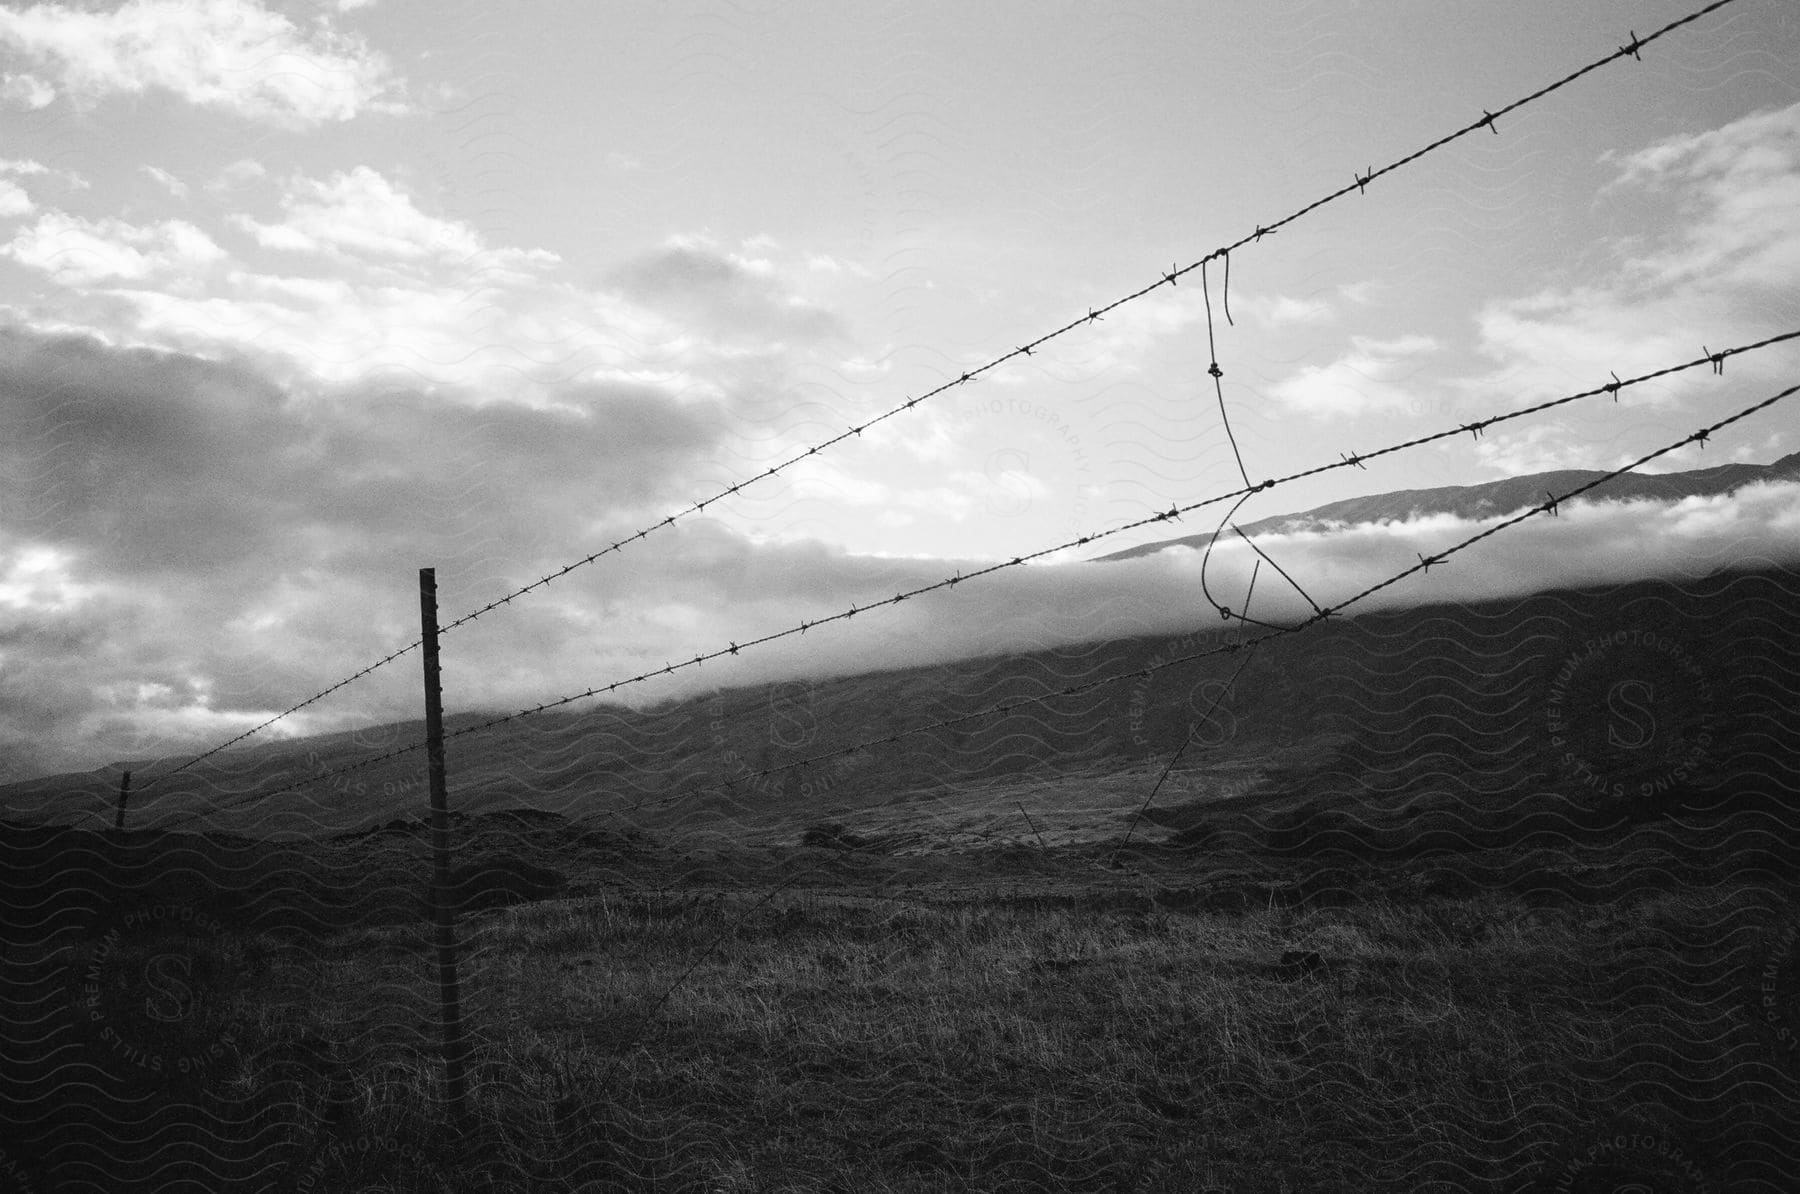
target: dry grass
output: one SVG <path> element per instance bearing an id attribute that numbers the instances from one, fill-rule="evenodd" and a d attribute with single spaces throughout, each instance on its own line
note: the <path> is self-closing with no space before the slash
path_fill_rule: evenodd
<path id="1" fill-rule="evenodd" d="M 1550 879 L 1599 864 L 1577 849 L 1556 860 L 1525 851 L 1445 885 L 1445 859 L 1408 871 L 1333 872 L 1142 848 L 1117 872 L 1077 854 L 1015 849 L 911 861 L 820 849 L 688 859 L 690 887 L 656 891 L 620 887 L 464 916 L 463 1005 L 471 1039 L 471 1122 L 453 1131 L 442 1108 L 434 954 L 428 922 L 375 918 L 350 929 L 231 927 L 122 937 L 105 945 L 106 966 L 132 981 L 94 1002 L 82 989 L 101 944 L 72 944 L 17 968 L 21 1033 L 35 1035 L 40 1115 L 24 1132 L 38 1170 L 75 1189 L 163 1188 L 188 1173 L 195 1188 L 422 1191 L 533 1190 L 1438 1190 L 1510 1193 L 1624 1122 L 1689 1142 L 1738 1188 L 1776 1190 L 1800 1132 L 1800 1073 L 1786 1072 L 1748 1013 L 1787 889 L 1771 881 L 1699 882 L 1652 834 L 1633 833 L 1612 847 L 1612 866 L 1635 883 L 1580 897 Z M 195 1074 L 133 1073 L 103 1035 L 112 1026 L 150 1054 L 210 1058 Z M 169 995 L 173 977 L 193 993 L 179 1021 L 163 1022 L 143 1001 Z M 1323 877 L 1332 904 L 1293 902 L 1302 879 Z"/>
<path id="2" fill-rule="evenodd" d="M 1510 1190 L 1582 1131 L 1645 1112 L 1619 1050 L 1677 1045 L 1694 1012 L 1673 989 L 1661 1002 L 1624 983 L 1634 951 L 1720 919 L 1719 901 L 1689 894 L 1602 915 L 1591 909 L 1532 910 L 1513 898 L 1216 915 L 1096 915 L 1051 907 L 847 903 L 802 895 L 754 907 L 743 898 L 618 895 L 517 907 L 473 919 L 465 987 L 474 1040 L 473 1127 L 453 1148 L 439 1127 L 438 1068 L 429 1048 L 425 926 L 365 932 L 328 949 L 312 988 L 337 996 L 300 1013 L 302 1031 L 340 1042 L 354 1076 L 343 1120 L 295 1152 L 324 1188 L 463 1189 L 928 1190 L 951 1189 Z M 1287 950 L 1316 951 L 1325 965 L 1302 976 L 1276 964 Z M 1726 1074 L 1711 1073 L 1711 1098 L 1734 1097 Z M 369 1151 L 344 1146 L 359 1139 L 389 1142 Z"/>

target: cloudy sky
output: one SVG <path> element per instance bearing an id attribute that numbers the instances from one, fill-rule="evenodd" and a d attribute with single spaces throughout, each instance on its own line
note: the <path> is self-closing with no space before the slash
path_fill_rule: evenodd
<path id="1" fill-rule="evenodd" d="M 1200 0 L 1106 5 L 750 2 L 431 4 L 409 0 L 97 0 L 0 8 L 0 781 L 205 746 L 255 724 L 417 637 L 416 569 L 437 567 L 446 622 L 1131 292 L 1699 6 L 1672 0 Z M 1208 277 L 1226 408 L 1252 478 L 1282 474 L 1800 326 L 1800 9 L 1786 0 L 1739 0 L 1689 27 L 1244 249 Z M 534 704 L 1239 486 L 1209 376 L 1207 300 L 1197 271 L 447 636 L 445 694 L 451 710 Z M 637 690 L 646 697 L 763 676 L 1189 626 L 1201 618 L 1194 559 L 1176 552 L 1124 566 L 1034 566 Z M 1800 379 L 1800 353 L 1772 349 L 1587 404 L 1258 496 L 1240 522 L 1362 493 L 1623 462 Z M 1613 511 L 1530 530 L 1417 600 L 1780 552 L 1800 536 L 1794 496 L 1778 490 L 1683 510 Z M 1438 525 L 1285 546 L 1289 568 L 1335 600 L 1458 530 Z M 416 655 L 409 655 L 271 730 L 301 734 L 418 715 Z M 1780 407 L 1658 467 L 1773 460 L 1800 448 L 1800 421 Z M 1110 539 L 1087 555 L 1201 528 L 1187 524 Z"/>

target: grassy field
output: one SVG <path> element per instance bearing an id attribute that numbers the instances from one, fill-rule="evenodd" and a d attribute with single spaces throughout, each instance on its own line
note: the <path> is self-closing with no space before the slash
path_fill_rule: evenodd
<path id="1" fill-rule="evenodd" d="M 137 804 L 128 836 L 70 827 L 111 824 L 116 772 L 56 778 L 0 792 L 0 1189 L 43 1190 L 1345 1191 L 1793 1191 L 1800 1168 L 1800 717 L 1793 700 L 1800 590 L 1782 570 L 1371 616 L 1318 630 L 1304 651 L 1258 651 L 1221 704 L 1221 672 L 1147 669 L 1195 648 L 1186 636 L 721 693 L 652 712 L 573 712 L 451 754 L 471 1094 L 461 1124 L 445 1110 L 419 766 L 406 758 L 284 801 L 239 800 L 406 739 L 406 726 L 222 754 Z M 1114 672 L 1132 682 L 954 727 L 935 719 Z M 208 837 L 162 830 L 218 803 Z"/>
<path id="2" fill-rule="evenodd" d="M 1630 1176 L 1653 1189 L 1781 1189 L 1800 1149 L 1800 1067 L 1758 1012 L 1763 987 L 1792 985 L 1778 950 L 1796 900 L 1789 864 L 1752 825 L 1719 823 L 1702 844 L 1652 825 L 1583 850 L 1376 866 L 1142 846 L 1113 859 L 1095 847 L 1006 848 L 932 858 L 802 846 L 696 857 L 591 845 L 559 859 L 572 883 L 556 898 L 470 912 L 462 918 L 464 1010 L 472 1049 L 467 1123 L 455 1128 L 442 1105 L 431 926 L 416 911 L 371 901 L 362 923 L 317 928 L 146 903 L 126 930 L 8 956 L 29 1031 L 7 1157 L 21 1189 L 540 1190 L 1610 1190 Z M 513 837 L 517 866 L 550 832 Z M 179 987 L 187 1002 L 159 1014 L 155 997 Z"/>

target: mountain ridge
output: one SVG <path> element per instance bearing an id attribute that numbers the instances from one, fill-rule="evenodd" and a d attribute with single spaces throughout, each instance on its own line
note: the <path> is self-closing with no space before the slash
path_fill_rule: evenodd
<path id="1" fill-rule="evenodd" d="M 1607 475 L 1605 470 L 1554 470 L 1469 485 L 1400 490 L 1331 502 L 1303 511 L 1265 518 L 1239 526 L 1248 535 L 1335 531 L 1352 525 L 1400 522 L 1447 513 L 1471 520 L 1503 516 L 1543 502 L 1546 495 L 1570 491 Z M 1734 463 L 1695 470 L 1657 474 L 1623 473 L 1581 496 L 1576 503 L 1651 499 L 1672 503 L 1686 498 L 1719 496 L 1760 481 L 1800 480 L 1800 451 L 1765 465 Z M 1115 562 L 1151 555 L 1173 546 L 1203 548 L 1212 538 L 1210 532 L 1143 544 L 1092 558 L 1089 562 Z"/>

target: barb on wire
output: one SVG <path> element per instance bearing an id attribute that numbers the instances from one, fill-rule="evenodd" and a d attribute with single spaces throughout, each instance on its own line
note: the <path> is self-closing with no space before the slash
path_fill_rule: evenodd
<path id="1" fill-rule="evenodd" d="M 1226 261 L 1228 289 L 1230 252 L 1255 243 L 1351 192 L 1364 193 L 1369 182 L 1403 168 L 1485 126 L 1497 134 L 1496 118 L 1519 110 L 1626 56 L 1640 60 L 1641 48 L 1737 0 L 1714 0 L 1706 5 L 1639 38 L 1633 30 L 1630 43 L 1492 112 L 1484 110 L 1481 118 L 1379 168 L 1370 168 L 1348 185 L 1324 195 L 1269 225 L 1258 224 L 1252 232 L 1185 267 L 1176 264 L 1158 280 L 1068 323 L 886 411 L 753 476 L 592 553 L 461 616 L 438 629 L 441 636 L 605 556 L 618 551 L 761 480 L 774 476 L 797 463 L 854 436 L 958 385 L 965 384 L 1017 356 L 1029 356 L 1034 349 L 1141 297 L 1219 257 Z M 420 646 L 417 640 L 279 715 L 170 771 L 145 782 L 148 787 L 253 734 Z"/>
<path id="2" fill-rule="evenodd" d="M 743 642 L 734 642 L 683 663 L 670 665 L 467 726 L 446 735 L 446 741 L 624 688 L 712 659 L 730 655 L 864 612 L 979 578 L 1119 534 L 1165 522 L 1178 515 L 1236 499 L 1209 542 L 1201 571 L 1202 591 L 1227 620 L 1236 617 L 1253 625 L 1273 626 L 1234 612 L 1211 597 L 1206 585 L 1206 564 L 1220 531 L 1251 496 L 1274 487 L 1351 466 L 1340 454 L 1340 459 L 1234 491 L 1220 494 L 1042 549 L 965 574 L 958 569 L 954 575 L 883 600 Z M 1488 418 L 1485 426 L 1525 417 L 1602 394 L 1616 395 L 1618 390 L 1705 365 L 1714 360 L 1800 339 L 1800 329 L 1625 379 L 1605 384 Z M 293 791 L 424 748 L 422 740 L 387 753 L 239 800 L 260 800 Z M 1389 455 L 1461 434 L 1468 427 L 1458 425 L 1357 456 L 1360 461 Z M 1328 617 L 1332 612 L 1325 608 L 1319 616 Z M 1441 562 L 1442 554 L 1429 562 Z"/>

